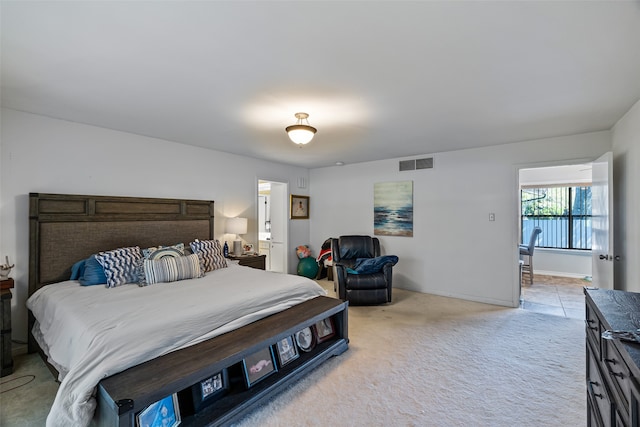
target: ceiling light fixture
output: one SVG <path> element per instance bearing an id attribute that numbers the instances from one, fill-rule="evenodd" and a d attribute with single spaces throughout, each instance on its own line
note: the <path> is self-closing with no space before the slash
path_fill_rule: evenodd
<path id="1" fill-rule="evenodd" d="M 317 131 L 317 129 L 309 125 L 307 118 L 310 116 L 306 113 L 301 112 L 294 114 L 297 120 L 296 124 L 286 127 L 285 129 L 291 141 L 301 146 L 307 144 L 312 140 L 314 136 Z M 301 123 L 305 119 L 306 124 Z"/>

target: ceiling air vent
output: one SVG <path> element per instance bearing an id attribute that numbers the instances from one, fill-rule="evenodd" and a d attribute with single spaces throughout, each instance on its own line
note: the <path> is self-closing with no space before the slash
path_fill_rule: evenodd
<path id="1" fill-rule="evenodd" d="M 404 160 L 399 162 L 399 171 L 404 171 L 415 170 L 416 168 L 415 160 Z"/>
<path id="2" fill-rule="evenodd" d="M 433 168 L 433 157 L 428 157 L 430 158 L 416 159 L 416 169 L 429 169 Z"/>
<path id="3" fill-rule="evenodd" d="M 432 156 L 428 158 L 405 160 L 399 161 L 399 171 L 406 171 L 424 169 L 429 169 L 433 168 L 434 160 Z"/>

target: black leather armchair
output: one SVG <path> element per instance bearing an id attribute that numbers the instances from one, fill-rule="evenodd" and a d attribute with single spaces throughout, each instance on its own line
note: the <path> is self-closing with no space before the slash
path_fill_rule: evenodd
<path id="1" fill-rule="evenodd" d="M 371 305 L 391 302 L 392 296 L 392 262 L 385 264 L 380 272 L 369 274 L 351 274 L 347 272 L 347 268 L 352 268 L 358 258 L 374 258 L 380 256 L 380 250 L 379 239 L 368 236 L 352 235 L 332 239 L 332 252 L 335 274 L 334 278 L 337 282 L 339 299 L 348 300 L 350 305 Z"/>

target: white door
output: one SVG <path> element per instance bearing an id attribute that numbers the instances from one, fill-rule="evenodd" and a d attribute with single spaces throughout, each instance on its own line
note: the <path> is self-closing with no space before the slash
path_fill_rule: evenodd
<path id="1" fill-rule="evenodd" d="M 258 187 L 258 226 L 257 226 L 259 234 L 258 245 L 258 253 L 261 255 L 265 255 L 265 269 L 270 271 L 270 259 L 269 255 L 270 243 L 270 229 L 269 205 L 270 193 L 270 183 L 265 183 L 259 180 Z M 260 194 L 263 190 L 266 194 Z"/>
<path id="2" fill-rule="evenodd" d="M 273 182 L 271 184 L 270 212 L 271 224 L 270 257 L 270 271 L 279 272 L 283 273 L 287 271 L 285 248 L 288 247 L 287 240 L 287 188 L 286 184 Z"/>
<path id="3" fill-rule="evenodd" d="M 609 289 L 614 289 L 613 264 L 613 187 L 612 152 L 608 152 L 593 162 L 592 169 L 592 282 L 594 287 Z"/>

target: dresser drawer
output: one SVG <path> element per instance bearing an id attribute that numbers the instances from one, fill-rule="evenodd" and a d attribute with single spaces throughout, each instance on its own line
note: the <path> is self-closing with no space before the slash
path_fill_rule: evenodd
<path id="1" fill-rule="evenodd" d="M 604 366 L 607 371 L 604 374 L 608 379 L 612 389 L 612 392 L 616 394 L 620 413 L 625 420 L 629 420 L 629 407 L 631 400 L 631 390 L 632 384 L 631 373 L 619 352 L 615 344 L 615 340 L 609 340 L 603 339 L 603 358 Z"/>
<path id="2" fill-rule="evenodd" d="M 623 418 L 622 414 L 618 409 L 620 408 L 615 407 L 615 426 L 618 427 L 628 427 L 629 425 L 627 421 Z"/>
<path id="3" fill-rule="evenodd" d="M 636 378 L 632 376 L 631 383 L 631 394 L 630 398 L 631 400 L 629 408 L 630 421 L 630 425 L 635 427 L 640 425 L 640 387 Z"/>
<path id="4" fill-rule="evenodd" d="M 590 401 L 594 407 L 590 409 L 595 413 L 596 425 L 606 427 L 615 426 L 613 415 L 614 411 L 609 395 L 607 385 L 604 381 L 593 352 L 589 345 L 587 345 L 587 391 Z"/>
<path id="5" fill-rule="evenodd" d="M 588 302 L 586 305 L 585 318 L 585 322 L 587 339 L 591 340 L 595 350 L 596 354 L 596 359 L 600 361 L 602 341 L 601 334 L 603 330 L 601 323 L 595 311 L 591 305 Z"/>

